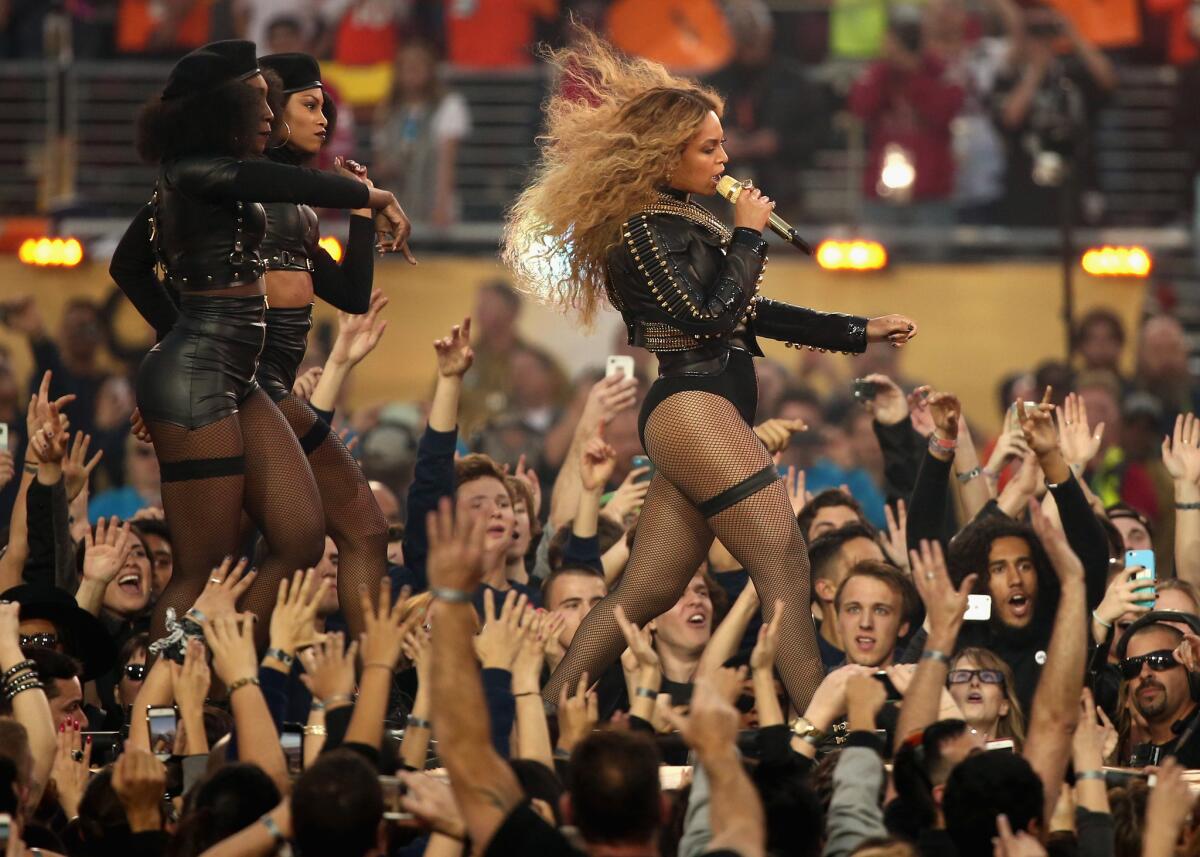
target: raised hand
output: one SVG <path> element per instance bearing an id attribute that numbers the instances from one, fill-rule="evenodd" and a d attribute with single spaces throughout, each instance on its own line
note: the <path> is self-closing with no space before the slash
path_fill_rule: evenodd
<path id="1" fill-rule="evenodd" d="M 1155 580 L 1136 580 L 1136 575 L 1144 569 L 1138 568 L 1128 568 L 1113 575 L 1106 589 L 1103 600 L 1095 609 L 1093 618 L 1098 620 L 1107 628 L 1112 626 L 1119 618 L 1127 613 L 1139 615 L 1151 609 L 1139 603 L 1143 601 L 1154 601 Z"/>
<path id="2" fill-rule="evenodd" d="M 466 832 L 465 824 L 449 783 L 425 773 L 412 771 L 400 771 L 397 775 L 405 785 L 400 798 L 401 807 L 416 817 L 423 827 L 458 840 L 464 839 Z"/>
<path id="3" fill-rule="evenodd" d="M 402 654 L 406 634 L 423 619 L 423 613 L 414 610 L 406 619 L 403 614 L 408 595 L 408 588 L 404 589 L 394 603 L 391 597 L 391 579 L 385 575 L 380 582 L 377 604 L 372 604 L 366 586 L 360 588 L 361 605 L 365 623 L 365 630 L 361 637 L 360 649 L 364 668 L 376 664 L 394 671 Z"/>
<path id="4" fill-rule="evenodd" d="M 1027 832 L 1023 831 L 1014 834 L 1007 816 L 1002 813 L 996 817 L 997 830 L 999 835 L 993 839 L 993 857 L 1046 857 L 1048 852 L 1038 839 Z"/>
<path id="5" fill-rule="evenodd" d="M 424 626 L 418 626 L 409 630 L 405 637 L 402 650 L 404 657 L 416 669 L 418 678 L 418 687 L 428 688 L 428 671 L 431 664 L 431 634 Z"/>
<path id="6" fill-rule="evenodd" d="M 917 335 L 917 326 L 910 318 L 897 314 L 893 314 L 869 319 L 867 326 L 867 342 L 887 342 L 896 348 L 900 348 Z"/>
<path id="7" fill-rule="evenodd" d="M 232 557 L 226 557 L 220 565 L 213 570 L 203 591 L 188 613 L 198 620 L 204 619 L 212 619 L 236 612 L 238 601 L 252 583 L 256 574 L 256 569 L 245 570 L 249 560 L 243 558 L 234 563 Z"/>
<path id="8" fill-rule="evenodd" d="M 653 636 L 648 626 L 640 628 L 629 621 L 621 605 L 616 605 L 614 612 L 614 616 L 627 644 L 627 648 L 621 657 L 622 666 L 625 672 L 633 673 L 643 669 L 650 671 L 660 671 L 660 659 L 654 647 Z"/>
<path id="9" fill-rule="evenodd" d="M 1172 436 L 1164 438 L 1162 446 L 1162 457 L 1164 465 L 1174 481 L 1194 485 L 1200 482 L 1200 423 L 1195 414 L 1177 415 Z"/>
<path id="10" fill-rule="evenodd" d="M 258 661 L 254 640 L 253 625 L 255 618 L 253 614 L 238 614 L 227 613 L 208 619 L 202 623 L 206 641 L 213 656 L 213 667 L 221 681 L 228 687 L 243 679 L 256 679 L 258 672 Z"/>
<path id="11" fill-rule="evenodd" d="M 482 580 L 486 521 L 482 515 L 462 515 L 456 520 L 453 514 L 450 500 L 444 498 L 439 504 L 438 511 L 430 513 L 427 519 L 429 550 L 427 561 L 427 574 L 431 590 L 446 589 L 470 593 L 474 592 Z"/>
<path id="12" fill-rule="evenodd" d="M 806 488 L 806 472 L 789 464 L 784 480 L 786 491 L 789 499 L 789 503 L 795 515 L 799 515 L 812 497 Z"/>
<path id="13" fill-rule="evenodd" d="M 1027 409 L 1024 401 L 1017 401 L 1017 412 L 1020 426 L 1028 446 L 1040 459 L 1058 449 L 1059 442 L 1053 419 L 1054 406 L 1048 402 L 1052 389 L 1047 387 L 1041 403 L 1035 409 Z"/>
<path id="14" fill-rule="evenodd" d="M 1175 659 L 1184 666 L 1190 672 L 1200 672 L 1200 637 L 1193 633 L 1185 633 L 1183 639 L 1174 652 Z"/>
<path id="15" fill-rule="evenodd" d="M 540 681 L 544 662 L 547 639 L 547 627 L 551 614 L 530 609 L 524 612 L 524 623 L 525 627 L 520 646 L 511 667 L 513 693 L 539 693 L 541 688 Z"/>
<path id="16" fill-rule="evenodd" d="M 881 534 L 881 545 L 888 558 L 902 570 L 909 571 L 909 562 L 907 544 L 907 509 L 904 499 L 898 499 L 896 506 L 896 511 L 892 512 L 892 507 L 885 504 L 886 535 Z"/>
<path id="17" fill-rule="evenodd" d="M 588 675 L 585 671 L 580 677 L 575 695 L 569 697 L 567 685 L 562 688 L 557 711 L 559 728 L 558 749 L 568 753 L 592 731 L 598 721 L 598 701 L 595 691 L 588 691 Z"/>
<path id="18" fill-rule="evenodd" d="M 77 431 L 69 451 L 62 464 L 67 498 L 69 503 L 79 496 L 87 485 L 91 474 L 103 456 L 103 450 L 98 450 L 90 460 L 87 457 L 92 435 Z"/>
<path id="19" fill-rule="evenodd" d="M 753 428 L 754 433 L 763 443 L 769 454 L 774 454 L 787 448 L 794 433 L 807 431 L 808 427 L 801 419 L 786 420 L 782 419 L 769 419 Z"/>
<path id="20" fill-rule="evenodd" d="M 915 391 L 920 395 L 924 395 L 935 430 L 944 438 L 951 439 L 957 439 L 961 414 L 961 405 L 957 397 L 953 393 L 935 392 L 930 387 L 926 386 Z"/>
<path id="21" fill-rule="evenodd" d="M 582 486 L 587 491 L 601 490 L 606 485 L 614 470 L 616 461 L 616 451 L 605 439 L 605 423 L 602 419 L 581 453 L 579 469 Z"/>
<path id="22" fill-rule="evenodd" d="M 0 490 L 10 482 L 15 475 L 15 462 L 12 453 L 7 450 L 0 450 Z"/>
<path id="23" fill-rule="evenodd" d="M 1082 692 L 1080 702 L 1080 715 L 1073 738 L 1073 755 L 1076 771 L 1099 769 L 1110 751 L 1110 746 L 1115 749 L 1117 738 L 1117 731 L 1103 710 L 1095 705 L 1091 690 L 1085 687 Z"/>
<path id="24" fill-rule="evenodd" d="M 70 437 L 68 429 L 69 422 L 60 412 L 57 403 L 50 403 L 45 409 L 46 414 L 40 428 L 30 436 L 29 445 L 33 450 L 37 460 L 44 463 L 60 463 L 66 455 Z"/>
<path id="25" fill-rule="evenodd" d="M 526 455 L 521 453 L 513 475 L 525 483 L 528 488 L 533 499 L 533 508 L 528 511 L 531 520 L 539 518 L 542 505 L 542 493 L 540 481 L 536 471 L 526 466 Z"/>
<path id="26" fill-rule="evenodd" d="M 1156 857 L 1177 853 L 1175 848 L 1180 835 L 1192 812 L 1194 801 L 1188 783 L 1183 777 L 1184 769 L 1174 757 L 1169 757 L 1158 768 L 1146 805 L 1142 829 L 1144 833 L 1143 848 L 1143 857 Z"/>
<path id="27" fill-rule="evenodd" d="M 773 670 L 778 649 L 778 641 L 779 629 L 785 608 L 783 600 L 777 600 L 775 604 L 775 609 L 771 622 L 763 624 L 760 628 L 756 642 L 750 656 L 749 665 L 753 671 L 769 671 Z"/>
<path id="28" fill-rule="evenodd" d="M 342 632 L 330 632 L 320 641 L 300 652 L 299 657 L 304 668 L 301 680 L 313 697 L 325 703 L 335 699 L 344 698 L 348 703 L 355 684 L 354 664 L 359 645 L 355 641 L 347 647 Z"/>
<path id="29" fill-rule="evenodd" d="M 329 588 L 329 581 L 323 578 L 318 582 L 313 568 L 306 571 L 296 571 L 291 581 L 285 578 L 281 581 L 277 597 L 277 602 L 270 619 L 269 633 L 270 647 L 291 654 L 299 648 L 311 643 L 315 636 L 315 616 L 321 601 Z"/>
<path id="30" fill-rule="evenodd" d="M 82 570 L 83 579 L 106 587 L 117 575 L 124 566 L 133 545 L 131 529 L 129 524 L 120 524 L 117 518 L 114 516 L 107 521 L 102 518 L 96 524 L 94 534 L 91 528 L 85 531 L 84 540 L 85 549 Z"/>
<path id="31" fill-rule="evenodd" d="M 641 477 L 645 475 L 650 471 L 650 467 L 640 467 L 630 471 L 622 482 L 613 493 L 608 502 L 600 512 L 624 528 L 630 515 L 640 510 L 650 486 L 650 480 L 636 481 Z"/>
<path id="32" fill-rule="evenodd" d="M 179 708 L 181 724 L 174 751 L 182 754 L 185 736 L 188 755 L 195 755 L 208 750 L 206 735 L 203 726 L 203 710 L 211 682 L 211 673 L 207 660 L 204 644 L 199 639 L 190 639 L 186 647 L 183 665 L 173 661 L 169 662 L 172 678 L 174 698 Z"/>
<path id="33" fill-rule="evenodd" d="M 57 737 L 57 749 L 50 777 L 54 783 L 58 802 L 69 819 L 77 817 L 79 804 L 88 784 L 90 775 L 89 767 L 92 748 L 92 740 L 90 734 L 84 741 L 78 721 L 66 721 L 59 726 Z"/>
<path id="34" fill-rule="evenodd" d="M 139 409 L 135 407 L 130 417 L 131 433 L 140 441 L 147 444 L 152 444 L 152 437 L 146 425 Z"/>
<path id="35" fill-rule="evenodd" d="M 484 626 L 474 640 L 475 650 L 483 668 L 510 670 L 528 631 L 528 625 L 523 621 L 528 602 L 527 596 L 510 589 L 506 595 L 498 617 L 496 613 L 494 594 L 490 588 L 484 591 Z"/>
<path id="36" fill-rule="evenodd" d="M 128 824 L 134 833 L 162 828 L 161 804 L 166 780 L 166 767 L 154 755 L 143 750 L 127 748 L 114 765 L 112 777 L 112 787 L 125 811 Z"/>
<path id="37" fill-rule="evenodd" d="M 968 575 L 957 590 L 951 582 L 940 543 L 922 539 L 918 550 L 912 550 L 909 555 L 913 581 L 922 600 L 925 604 L 931 639 L 936 635 L 942 638 L 951 637 L 955 639 L 962 624 L 969 597 L 978 578 L 977 574 Z"/>
<path id="38" fill-rule="evenodd" d="M 876 421 L 886 426 L 898 424 L 909 416 L 909 400 L 897 384 L 888 376 L 877 373 L 865 376 L 863 380 L 873 383 L 876 389 L 876 398 L 864 401 L 864 406 L 874 417 Z"/>
<path id="39" fill-rule="evenodd" d="M 292 389 L 292 395 L 304 402 L 310 401 L 324 372 L 323 367 L 318 366 L 309 369 L 296 377 Z"/>
<path id="40" fill-rule="evenodd" d="M 375 349 L 387 327 L 388 321 L 379 317 L 382 311 L 390 302 L 381 289 L 372 290 L 368 311 L 361 314 L 351 314 L 339 311 L 337 317 L 338 331 L 329 356 L 330 361 L 352 367 L 360 362 Z"/>
<path id="41" fill-rule="evenodd" d="M 680 734 L 686 744 L 694 750 L 701 759 L 713 757 L 731 749 L 735 745 L 740 724 L 740 719 L 737 710 L 721 692 L 715 676 L 699 676 L 695 682 L 689 710 L 686 715 L 674 709 L 664 712 L 668 720 Z"/>
<path id="42" fill-rule="evenodd" d="M 887 692 L 882 682 L 878 681 L 872 675 L 860 674 L 849 677 L 846 684 L 846 707 L 851 730 L 862 729 L 874 729 L 877 716 L 886 702 Z"/>
<path id="43" fill-rule="evenodd" d="M 638 382 L 636 378 L 627 378 L 619 373 L 612 376 L 606 377 L 596 382 L 589 391 L 581 421 L 585 426 L 597 424 L 600 420 L 609 420 L 614 415 L 633 406 L 637 400 Z"/>
<path id="44" fill-rule="evenodd" d="M 1099 450 L 1105 426 L 1103 422 L 1098 424 L 1093 431 L 1089 427 L 1089 422 L 1085 400 L 1071 392 L 1066 398 L 1062 408 L 1055 411 L 1059 436 L 1059 445 L 1068 465 L 1082 469 L 1093 459 Z"/>
<path id="45" fill-rule="evenodd" d="M 438 372 L 441 377 L 462 377 L 470 368 L 474 359 L 474 352 L 470 345 L 470 336 L 471 320 L 467 316 L 460 325 L 454 325 L 449 336 L 434 341 L 434 346 L 437 356 Z"/>
<path id="46" fill-rule="evenodd" d="M 35 435 L 45 427 L 45 423 L 51 419 L 52 408 L 59 413 L 69 404 L 77 399 L 73 393 L 53 399 L 50 397 L 49 390 L 53 372 L 47 371 L 43 374 L 37 393 L 31 396 L 30 402 L 27 410 L 26 423 L 27 436 L 31 442 Z"/>
<path id="47" fill-rule="evenodd" d="M 935 427 L 926 398 L 922 394 L 921 390 L 917 390 L 907 396 L 910 421 L 914 429 L 923 437 L 927 438 L 934 433 Z"/>

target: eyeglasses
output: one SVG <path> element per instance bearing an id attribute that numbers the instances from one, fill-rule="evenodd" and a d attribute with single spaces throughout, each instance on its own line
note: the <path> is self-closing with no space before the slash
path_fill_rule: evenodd
<path id="1" fill-rule="evenodd" d="M 52 648 L 58 644 L 58 634 L 42 632 L 44 633 L 26 634 L 19 635 L 19 645 L 23 647 L 31 645 L 39 646 L 47 648 Z"/>
<path id="2" fill-rule="evenodd" d="M 1166 649 L 1135 657 L 1129 657 L 1122 660 L 1118 666 L 1124 679 L 1131 680 L 1137 677 L 1141 673 L 1143 664 L 1147 665 L 1155 672 L 1162 672 L 1176 667 L 1180 665 L 1171 650 Z"/>
<path id="3" fill-rule="evenodd" d="M 145 663 L 129 663 L 125 665 L 123 670 L 125 677 L 133 681 L 143 681 L 147 672 Z"/>
<path id="4" fill-rule="evenodd" d="M 1003 674 L 1000 670 L 984 669 L 954 670 L 948 672 L 947 683 L 951 685 L 969 683 L 974 677 L 978 677 L 981 683 L 997 685 L 1002 685 L 1006 682 Z"/>

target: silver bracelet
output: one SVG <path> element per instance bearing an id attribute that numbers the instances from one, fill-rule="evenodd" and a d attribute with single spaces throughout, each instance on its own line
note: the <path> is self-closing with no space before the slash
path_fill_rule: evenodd
<path id="1" fill-rule="evenodd" d="M 983 471 L 980 467 L 976 466 L 965 473 L 956 474 L 956 478 L 960 484 L 966 484 L 981 475 Z"/>
<path id="2" fill-rule="evenodd" d="M 943 652 L 933 649 L 927 649 L 922 652 L 921 659 L 924 660 L 931 660 L 939 662 L 947 666 L 950 666 L 950 657 Z"/>
<path id="3" fill-rule="evenodd" d="M 468 604 L 472 603 L 472 597 L 470 593 L 457 589 L 440 587 L 430 589 L 431 594 L 434 599 L 448 603 L 455 604 Z"/>
<path id="4" fill-rule="evenodd" d="M 1075 778 L 1076 782 L 1084 780 L 1098 780 L 1103 781 L 1107 778 L 1103 770 L 1087 770 L 1085 771 L 1079 771 L 1075 772 Z"/>

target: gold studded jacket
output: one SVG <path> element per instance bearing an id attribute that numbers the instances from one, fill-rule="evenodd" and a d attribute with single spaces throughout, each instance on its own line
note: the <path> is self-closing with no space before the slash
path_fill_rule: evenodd
<path id="1" fill-rule="evenodd" d="M 661 193 L 656 201 L 622 225 L 621 242 L 608 254 L 608 298 L 626 322 L 630 344 L 656 352 L 676 352 L 730 344 L 730 339 L 756 356 L 762 356 L 754 335 L 785 341 L 790 345 L 861 354 L 866 348 L 866 318 L 822 312 L 762 298 L 758 293 L 767 261 L 766 242 L 757 231 L 745 228 L 731 230 L 703 208 L 680 195 Z"/>

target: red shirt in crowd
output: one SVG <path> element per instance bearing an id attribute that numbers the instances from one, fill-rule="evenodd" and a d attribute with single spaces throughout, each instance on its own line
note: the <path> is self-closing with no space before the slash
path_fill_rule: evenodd
<path id="1" fill-rule="evenodd" d="M 553 18 L 558 12 L 558 0 L 451 0 L 446 4 L 446 26 L 448 61 L 455 66 L 498 68 L 526 67 L 533 64 L 533 57 L 530 49 L 535 39 L 535 18 Z"/>
<path id="2" fill-rule="evenodd" d="M 916 171 L 911 197 L 915 200 L 933 200 L 949 198 L 954 187 L 954 161 L 950 124 L 963 105 L 964 93 L 961 87 L 943 80 L 944 64 L 933 56 L 924 56 L 913 71 L 906 70 L 889 61 L 875 61 L 855 84 L 849 98 L 850 109 L 866 124 L 869 146 L 869 154 L 864 179 L 864 193 L 875 198 L 885 148 L 890 144 L 901 146 L 910 153 Z"/>

